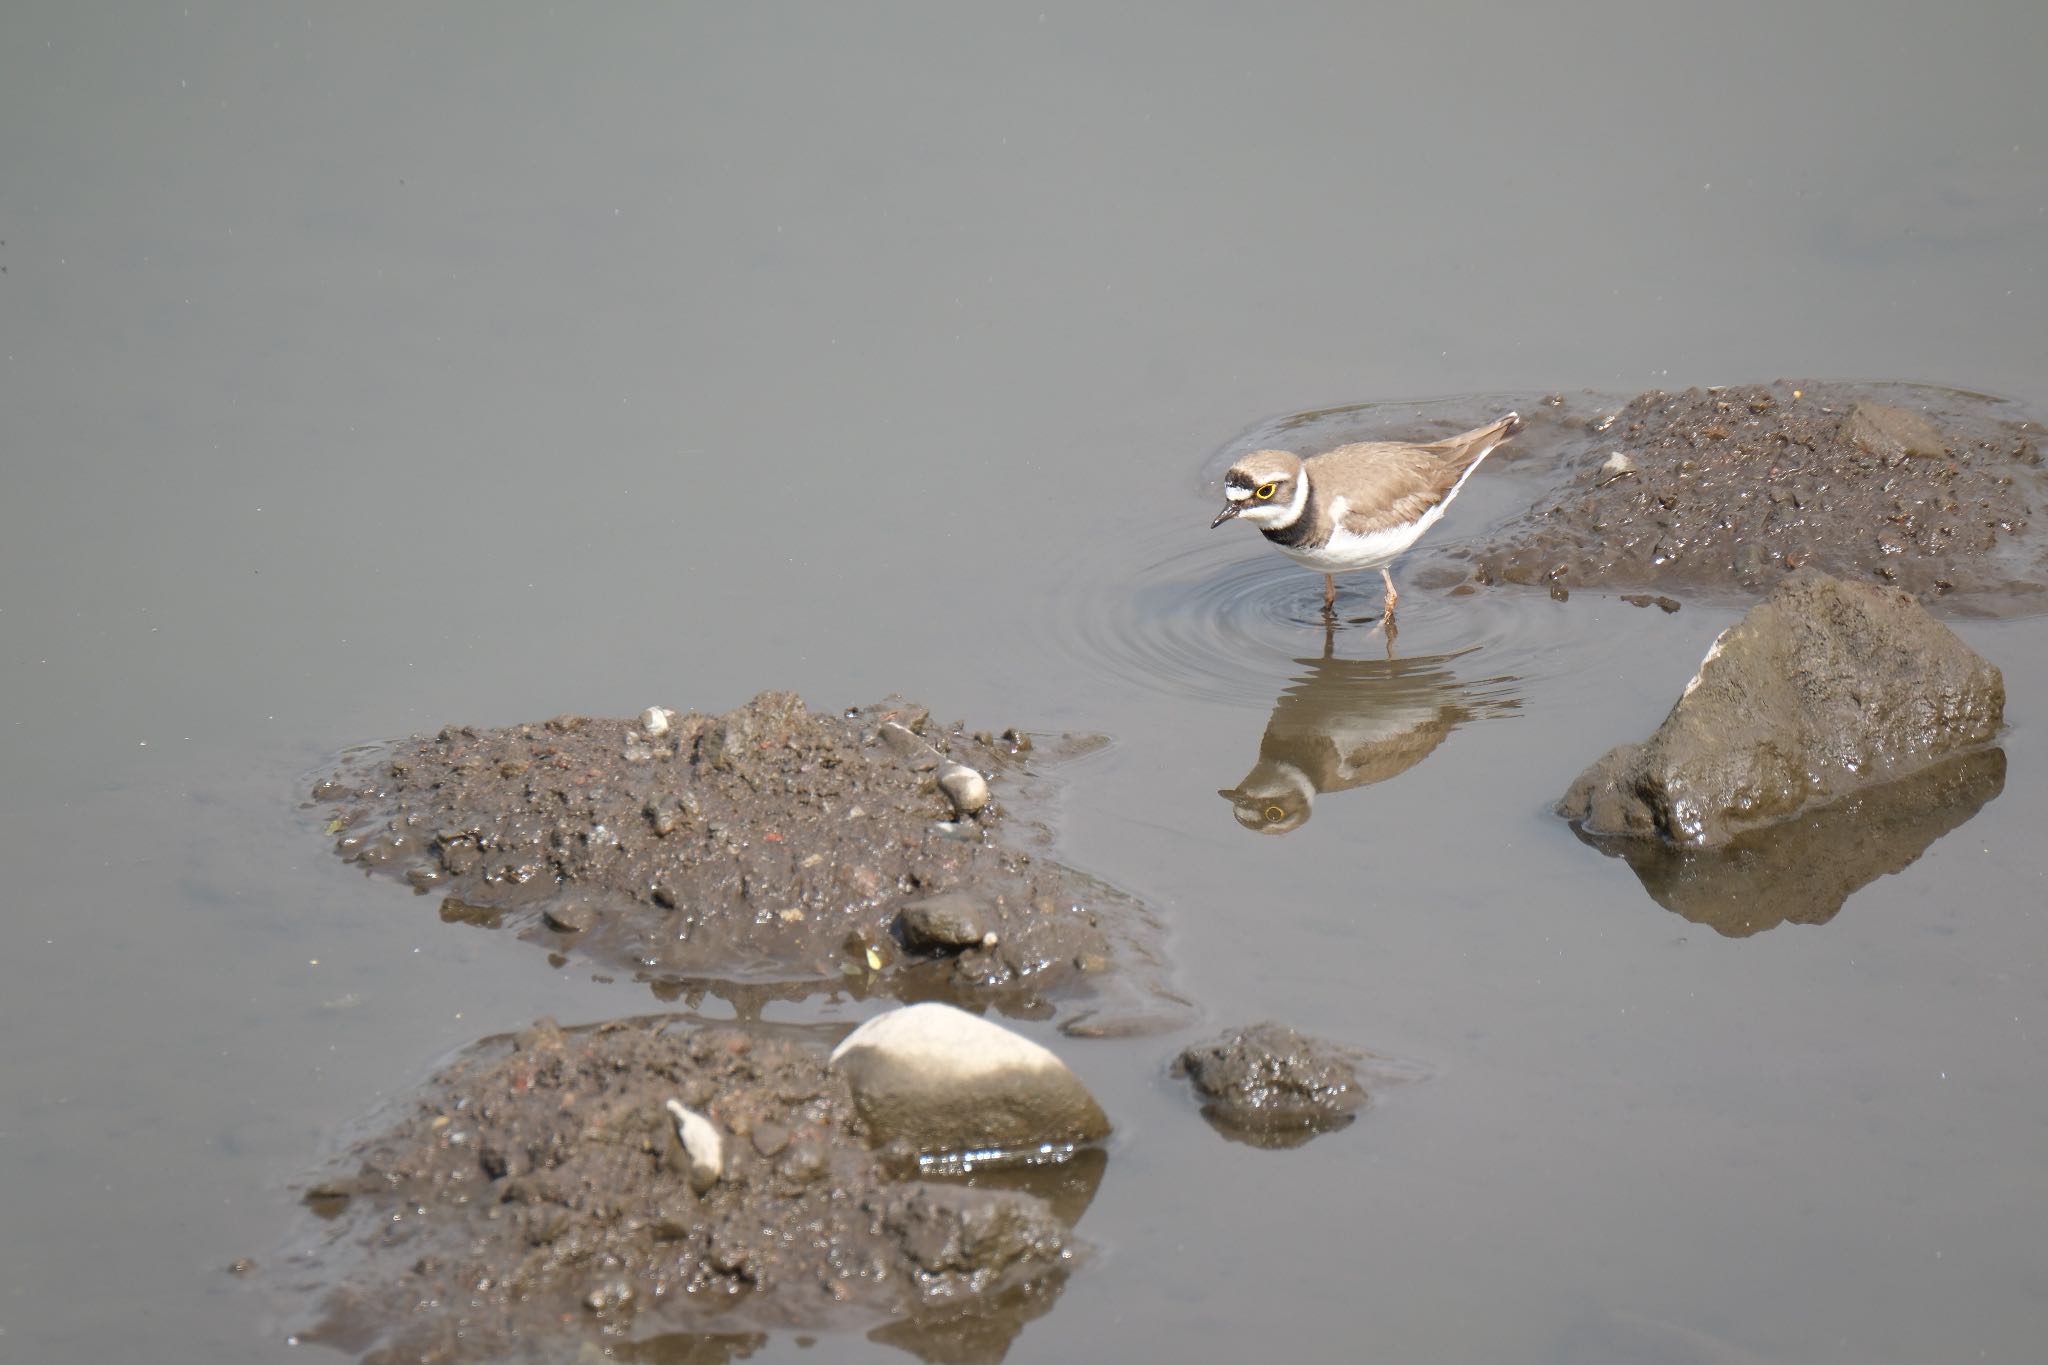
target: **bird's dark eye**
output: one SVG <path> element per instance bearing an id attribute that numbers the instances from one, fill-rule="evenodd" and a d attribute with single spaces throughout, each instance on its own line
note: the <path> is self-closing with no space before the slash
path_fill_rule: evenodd
<path id="1" fill-rule="evenodd" d="M 1261 500 L 1270 500 L 1275 494 L 1278 485 L 1273 482 L 1268 482 L 1256 488 L 1256 497 Z"/>
<path id="2" fill-rule="evenodd" d="M 1267 821 L 1276 823 L 1284 819 L 1286 815 L 1285 810 L 1277 805 L 1266 807 L 1264 814 Z"/>

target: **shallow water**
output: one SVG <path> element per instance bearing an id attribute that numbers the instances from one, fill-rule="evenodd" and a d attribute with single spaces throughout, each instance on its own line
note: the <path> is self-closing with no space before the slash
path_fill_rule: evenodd
<path id="1" fill-rule="evenodd" d="M 1672 11 L 1201 14 L 1166 5 L 993 13 L 667 12 L 659 16 L 14 7 L 0 21 L 0 410 L 7 413 L 0 523 L 0 848 L 11 949 L 0 960 L 0 1358 L 238 1362 L 282 1358 L 296 1305 L 271 1257 L 296 1217 L 295 1184 L 448 1051 L 548 1012 L 573 1022 L 650 1009 L 646 988 L 434 916 L 431 903 L 342 867 L 298 808 L 310 776 L 346 745 L 418 729 L 670 704 L 720 710 L 771 686 L 835 707 L 899 690 L 980 726 L 1106 732 L 1116 743 L 1068 772 L 1063 853 L 1158 906 L 1204 1030 L 1268 1016 L 1426 1068 L 1340 1134 L 1282 1153 L 1222 1142 L 1162 1070 L 1172 1039 L 1052 1040 L 1107 1102 L 1120 1131 L 1081 1232 L 1102 1248 L 1006 1358 L 1310 1358 L 1847 1362 L 2038 1358 L 2048 1322 L 2043 872 L 2042 621 L 1959 623 L 2009 686 L 2004 790 L 1911 865 L 1856 892 L 1832 920 L 1730 939 L 1670 913 L 1547 812 L 1585 762 L 1653 728 L 1732 609 L 1430 589 L 1430 570 L 1527 503 L 1512 460 L 1496 457 L 1406 565 L 1397 652 L 1423 686 L 1396 711 L 1321 706 L 1349 742 L 1430 732 L 1426 752 L 1378 780 L 1331 787 L 1285 838 L 1244 830 L 1219 795 L 1253 770 L 1277 708 L 1341 673 L 1385 680 L 1385 643 L 1357 624 L 1324 639 L 1317 581 L 1214 515 L 1202 472 L 1267 414 L 1425 394 L 1512 396 L 1826 374 L 1915 378 L 2047 401 L 2048 121 L 2033 74 L 2048 15 L 2018 3 Z M 826 1343 L 835 1360 L 904 1359 L 860 1339 Z M 785 1336 L 754 1359 L 816 1356 Z"/>

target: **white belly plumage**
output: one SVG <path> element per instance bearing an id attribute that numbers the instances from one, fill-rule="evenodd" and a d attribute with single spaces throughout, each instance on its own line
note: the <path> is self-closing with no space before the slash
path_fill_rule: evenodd
<path id="1" fill-rule="evenodd" d="M 1364 534 L 1349 532 L 1341 524 L 1347 505 L 1343 498 L 1334 499 L 1330 509 L 1333 528 L 1329 539 L 1321 546 L 1292 546 L 1274 541 L 1275 547 L 1303 565 L 1326 574 L 1384 567 L 1408 548 L 1441 518 L 1451 499 L 1446 497 L 1413 524 Z"/>

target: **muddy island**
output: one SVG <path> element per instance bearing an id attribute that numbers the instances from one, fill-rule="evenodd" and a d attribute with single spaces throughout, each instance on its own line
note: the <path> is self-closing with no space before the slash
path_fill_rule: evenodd
<path id="1" fill-rule="evenodd" d="M 2040 425 L 2005 400 L 1920 384 L 1779 383 L 1644 393 L 1615 409 L 1583 412 L 1559 395 L 1549 400 L 1521 444 L 1523 473 L 1548 472 L 1550 487 L 1527 512 L 1468 556 L 1476 581 L 1552 586 L 1560 594 L 1591 587 L 1756 595 L 1803 566 L 1892 586 L 1971 614 L 2000 615 L 2048 606 L 2043 543 L 2035 527 L 2047 488 L 2040 465 Z"/>
<path id="2" fill-rule="evenodd" d="M 950 1358 L 948 1345 L 964 1332 L 985 1343 L 1002 1342 L 1053 1303 L 1079 1249 L 1071 1230 L 1102 1172 L 1099 1151 L 989 1187 L 919 1178 L 919 1153 L 903 1141 L 878 1142 L 860 1114 L 858 1087 L 831 1064 L 819 1029 L 707 1026 L 662 1016 L 563 1031 L 550 1021 L 470 1048 L 305 1195 L 320 1224 L 293 1260 L 325 1283 L 318 1318 L 297 1335 L 376 1361 L 563 1360 L 595 1337 L 618 1359 L 661 1358 L 679 1334 L 740 1350 L 766 1329 L 864 1330 L 930 1358 Z"/>
<path id="3" fill-rule="evenodd" d="M 462 725 L 361 753 L 312 791 L 343 859 L 436 897 L 442 919 L 509 929 L 542 946 L 646 981 L 664 1001 L 718 995 L 750 1014 L 765 1000 L 831 992 L 951 1001 L 1037 1019 L 1052 1016 L 1059 1002 L 1086 1002 L 1062 1021 L 1070 1032 L 1159 1028 L 1181 1008 L 1162 984 L 1156 921 L 1139 902 L 1042 854 L 1049 834 L 1027 814 L 1046 801 L 1041 770 L 1100 741 L 979 733 L 934 724 L 925 708 L 901 702 L 819 713 L 790 693 L 767 692 L 725 715 L 650 710 L 635 720 L 575 717 L 490 729 Z"/>

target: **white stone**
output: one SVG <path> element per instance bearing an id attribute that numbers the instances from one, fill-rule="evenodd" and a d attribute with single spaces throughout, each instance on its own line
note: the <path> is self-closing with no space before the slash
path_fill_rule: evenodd
<path id="1" fill-rule="evenodd" d="M 955 762 L 947 762 L 939 770 L 938 783 L 951 801 L 957 814 L 962 817 L 973 816 L 986 808 L 990 799 L 989 787 L 983 775 L 969 766 Z"/>
<path id="2" fill-rule="evenodd" d="M 640 725 L 647 735 L 657 738 L 666 734 L 669 730 L 675 713 L 664 707 L 650 707 L 643 711 L 639 718 Z"/>
<path id="3" fill-rule="evenodd" d="M 859 1110 L 878 1143 L 902 1136 L 925 1156 L 955 1156 L 967 1153 L 1032 1153 L 1100 1139 L 1110 1131 L 1108 1119 L 1080 1081 L 1056 1054 L 1017 1033 L 952 1006 L 923 1002 L 868 1019 L 833 1050 L 830 1065 L 847 1079 Z"/>

